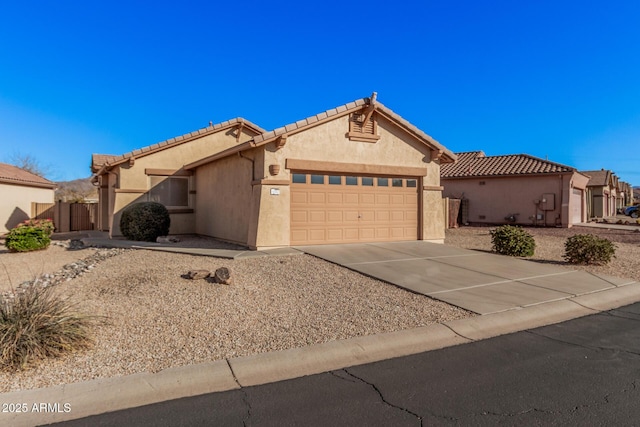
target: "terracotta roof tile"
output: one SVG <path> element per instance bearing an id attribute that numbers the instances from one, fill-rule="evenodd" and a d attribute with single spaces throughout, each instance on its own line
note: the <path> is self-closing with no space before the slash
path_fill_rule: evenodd
<path id="1" fill-rule="evenodd" d="M 608 186 L 609 182 L 608 182 L 610 174 L 613 173 L 609 170 L 600 169 L 602 170 L 586 171 L 581 171 L 581 173 L 590 177 L 590 179 L 587 186 Z"/>
<path id="2" fill-rule="evenodd" d="M 253 129 L 255 132 L 266 132 L 262 128 L 243 118 L 237 118 L 229 120 L 213 125 L 182 135 L 170 138 L 164 141 L 145 147 L 133 150 L 130 152 L 120 155 L 108 155 L 92 154 L 92 171 L 97 172 L 103 165 L 112 165 L 119 162 L 125 161 L 134 156 L 145 155 L 160 149 L 167 148 L 173 145 L 178 145 L 192 138 L 226 127 L 242 123 Z"/>
<path id="3" fill-rule="evenodd" d="M 0 181 L 7 183 L 14 183 L 18 185 L 31 185 L 39 187 L 55 188 L 55 183 L 44 178 L 19 168 L 15 166 L 3 163 L 0 163 Z"/>
<path id="4" fill-rule="evenodd" d="M 560 173 L 571 172 L 575 171 L 575 168 L 524 154 L 493 156 L 487 156 L 481 151 L 457 153 L 458 159 L 457 163 L 446 164 L 441 166 L 441 178 L 445 179 L 450 178 L 479 177 L 503 176 Z"/>

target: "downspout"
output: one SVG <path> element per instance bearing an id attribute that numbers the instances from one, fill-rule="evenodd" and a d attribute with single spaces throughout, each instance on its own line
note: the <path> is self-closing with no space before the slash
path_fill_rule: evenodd
<path id="1" fill-rule="evenodd" d="M 563 214 L 564 210 L 563 199 L 563 175 L 559 175 L 560 180 L 560 198 L 559 196 L 560 202 L 560 227 L 562 227 L 563 222 Z M 567 216 L 567 225 L 568 223 L 568 214 Z M 558 224 L 556 223 L 555 227 L 558 227 Z"/>
<path id="2" fill-rule="evenodd" d="M 243 159 L 250 161 L 252 163 L 251 180 L 252 182 L 255 178 L 255 160 L 248 157 L 243 156 L 241 151 L 238 151 L 238 156 Z"/>
<path id="3" fill-rule="evenodd" d="M 114 176 L 114 182 L 112 186 L 109 186 L 114 189 L 108 188 L 108 216 L 107 225 L 109 228 L 109 237 L 112 238 L 113 236 L 113 221 L 115 214 L 115 187 L 119 188 L 119 174 L 108 169 L 104 171 L 109 175 Z M 111 200 L 111 194 L 113 194 L 113 203 Z"/>

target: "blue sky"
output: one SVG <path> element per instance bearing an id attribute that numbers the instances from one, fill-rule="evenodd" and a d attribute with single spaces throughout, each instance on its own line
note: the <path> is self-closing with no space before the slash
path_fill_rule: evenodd
<path id="1" fill-rule="evenodd" d="M 0 17 L 0 162 L 17 155 L 31 155 L 50 168 L 49 179 L 67 180 L 89 176 L 90 153 L 119 154 L 239 116 L 270 130 L 378 91 L 378 100 L 454 151 L 482 150 L 489 155 L 527 153 L 584 170 L 607 168 L 629 183 L 640 186 L 640 1 L 595 2 L 584 1 L 453 1 L 285 2 L 281 1 L 228 3 L 187 1 L 177 2 L 63 1 L 6 2 Z"/>

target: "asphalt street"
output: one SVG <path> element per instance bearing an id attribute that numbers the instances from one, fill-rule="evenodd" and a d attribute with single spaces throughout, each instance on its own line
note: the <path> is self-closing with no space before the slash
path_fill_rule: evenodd
<path id="1" fill-rule="evenodd" d="M 443 349 L 281 382 L 165 402 L 57 424 L 63 426 L 236 426 L 245 425 L 268 426 L 356 426 L 509 425 L 639 425 L 640 416 L 640 302 L 622 308 L 553 325 Z"/>

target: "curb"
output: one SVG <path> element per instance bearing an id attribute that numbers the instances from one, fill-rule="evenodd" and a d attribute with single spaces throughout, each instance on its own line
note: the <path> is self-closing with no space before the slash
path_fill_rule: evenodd
<path id="1" fill-rule="evenodd" d="M 575 297 L 502 312 L 406 330 L 330 342 L 299 348 L 167 369 L 154 374 L 144 373 L 38 389 L 20 391 L 0 394 L 0 425 L 27 426 L 64 421 L 186 397 L 231 390 L 295 378 L 447 347 L 552 324 L 609 310 L 640 301 L 640 282 Z M 20 413 L 15 409 L 26 409 Z"/>

